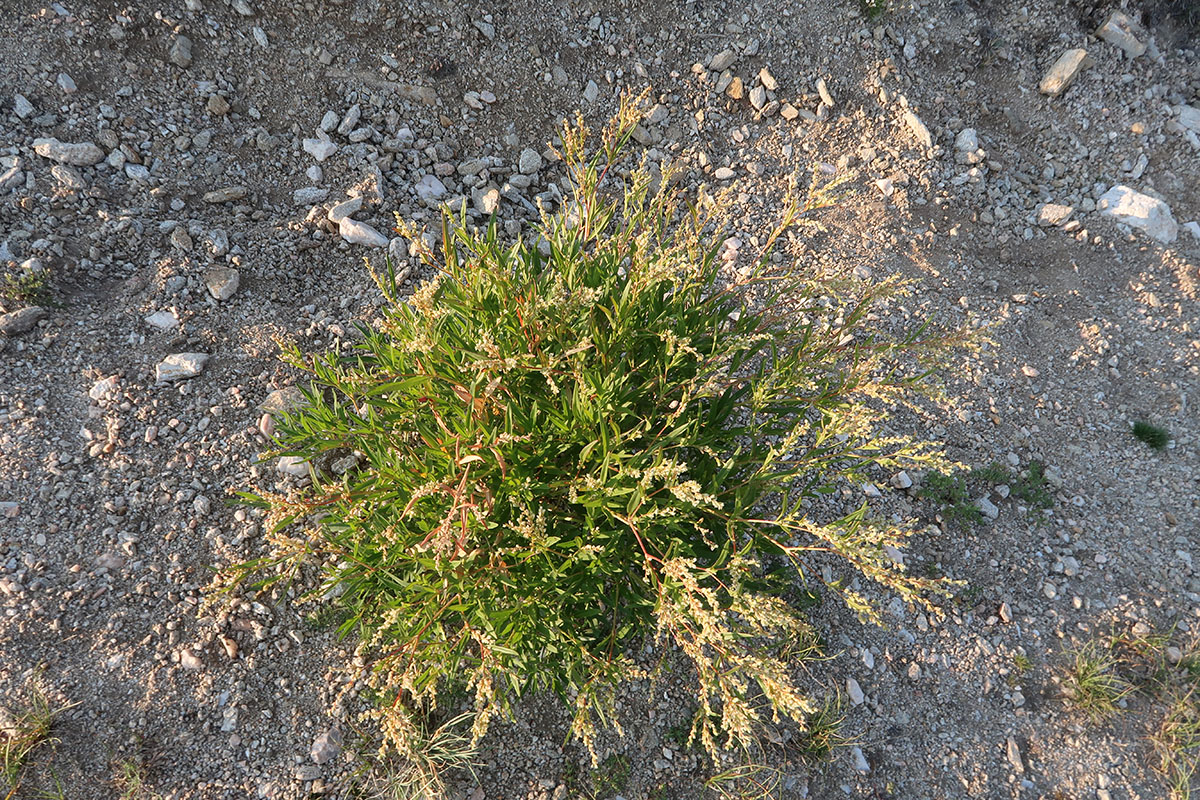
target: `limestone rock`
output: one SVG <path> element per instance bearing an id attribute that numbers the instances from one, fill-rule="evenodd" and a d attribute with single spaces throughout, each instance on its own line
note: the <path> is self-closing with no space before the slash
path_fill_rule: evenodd
<path id="1" fill-rule="evenodd" d="M 1156 240 L 1165 244 L 1172 242 L 1176 239 L 1178 228 L 1168 205 L 1161 200 L 1138 192 L 1127 186 L 1118 184 L 1114 186 L 1097 201 L 1097 208 L 1103 214 L 1127 225 L 1140 229 Z"/>
<path id="2" fill-rule="evenodd" d="M 37 154 L 57 162 L 74 166 L 91 166 L 97 164 L 105 158 L 105 152 L 93 142 L 67 143 L 62 142 L 55 138 L 39 138 L 34 140 L 34 149 Z"/>
<path id="3" fill-rule="evenodd" d="M 1056 97 L 1060 95 L 1083 69 L 1094 64 L 1093 60 L 1083 48 L 1076 48 L 1067 51 L 1056 61 L 1042 79 L 1039 85 L 1040 91 L 1052 97 Z"/>

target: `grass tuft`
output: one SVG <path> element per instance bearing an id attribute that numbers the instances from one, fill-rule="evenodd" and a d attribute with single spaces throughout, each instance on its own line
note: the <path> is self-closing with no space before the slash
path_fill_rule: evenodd
<path id="1" fill-rule="evenodd" d="M 1112 716 L 1120 710 L 1119 702 L 1131 694 L 1135 687 L 1120 674 L 1118 659 L 1110 647 L 1098 642 L 1088 642 L 1075 651 L 1071 670 L 1068 675 L 1068 688 L 1075 704 L 1095 722 Z"/>
<path id="2" fill-rule="evenodd" d="M 1170 440 L 1170 434 L 1167 429 L 1157 426 L 1147 421 L 1138 421 L 1133 424 L 1132 431 L 1134 437 L 1156 450 L 1162 450 L 1166 448 Z"/>
<path id="3" fill-rule="evenodd" d="M 28 682 L 24 700 L 20 700 L 15 708 L 6 710 L 0 709 L 0 782 L 14 795 L 21 784 L 31 757 L 37 749 L 45 745 L 51 745 L 56 741 L 51 734 L 54 721 L 62 713 L 71 707 L 70 705 L 55 707 L 48 698 L 37 677 Z"/>

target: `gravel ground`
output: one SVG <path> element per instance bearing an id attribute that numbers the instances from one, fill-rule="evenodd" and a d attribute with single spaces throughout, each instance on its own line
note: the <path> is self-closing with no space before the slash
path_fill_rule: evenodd
<path id="1" fill-rule="evenodd" d="M 390 237 L 393 212 L 429 224 L 444 201 L 482 220 L 494 211 L 510 236 L 526 230 L 538 201 L 556 208 L 563 178 L 548 143 L 565 115 L 605 120 L 622 88 L 652 87 L 654 105 L 636 136 L 651 163 L 678 162 L 689 185 L 732 187 L 747 242 L 766 229 L 792 172 L 819 164 L 856 172 L 854 197 L 788 257 L 867 278 L 900 272 L 917 281 L 906 314 L 992 323 L 993 344 L 950 365 L 946 387 L 955 404 L 895 418 L 894 427 L 940 438 L 964 464 L 1046 464 L 1054 507 L 1030 510 L 1000 487 L 986 499 L 982 525 L 942 526 L 907 553 L 912 567 L 968 581 L 941 621 L 881 597 L 889 627 L 867 627 L 827 602 L 812 614 L 831 650 L 813 690 L 845 694 L 849 746 L 817 766 L 781 754 L 782 797 L 1165 798 L 1148 735 L 1157 723 L 1153 703 L 1137 701 L 1115 721 L 1093 724 L 1063 697 L 1068 651 L 1117 625 L 1200 634 L 1200 582 L 1191 553 L 1200 532 L 1198 381 L 1200 374 L 1200 58 L 1177 5 L 1125 3 L 1133 28 L 1126 38 L 1094 36 L 1112 8 L 1091 2 L 914 0 L 869 20 L 857 1 L 556 4 L 262 0 L 46 4 L 2 0 L 0 47 L 0 267 L 13 278 L 49 275 L 50 298 L 0 295 L 0 687 L 11 706 L 34 675 L 67 710 L 16 796 L 34 798 L 60 780 L 67 798 L 121 797 L 113 774 L 120 761 L 144 762 L 147 798 L 349 797 L 371 748 L 352 703 L 335 704 L 355 650 L 305 608 L 248 596 L 204 607 L 210 567 L 261 553 L 260 518 L 225 502 L 231 489 L 296 481 L 257 457 L 266 447 L 263 402 L 295 379 L 275 358 L 277 336 L 318 352 L 342 340 L 381 303 L 361 260 L 386 251 L 408 266 L 406 243 Z M 486 739 L 477 776 L 452 788 L 462 799 L 586 797 L 589 767 L 555 702 L 533 698 Z M 713 769 L 672 735 L 690 711 L 686 681 L 630 687 L 621 711 L 628 736 L 604 741 L 630 768 L 610 793 L 632 798 L 697 798 Z M 895 513 L 934 515 L 905 476 L 880 476 L 879 485 Z M 1168 448 L 1154 452 L 1128 433 L 1144 417 L 1171 430 Z M 1087 54 L 1063 92 L 1044 77 L 1074 48 Z"/>

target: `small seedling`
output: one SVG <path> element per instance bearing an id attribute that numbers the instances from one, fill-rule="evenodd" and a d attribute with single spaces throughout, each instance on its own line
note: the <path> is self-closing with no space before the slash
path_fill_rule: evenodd
<path id="1" fill-rule="evenodd" d="M 154 796 L 149 793 L 146 787 L 147 775 L 147 766 L 142 759 L 135 757 L 129 757 L 118 761 L 114 766 L 113 784 L 119 793 L 120 800 L 150 800 Z"/>
<path id="2" fill-rule="evenodd" d="M 941 507 L 941 516 L 947 523 L 956 523 L 962 526 L 974 525 L 982 520 L 982 512 L 971 500 L 966 480 L 962 473 L 948 474 L 930 472 L 926 477 L 923 488 L 919 492 L 919 497 L 928 498 Z"/>
<path id="3" fill-rule="evenodd" d="M 888 9 L 888 0 L 859 0 L 860 9 L 864 16 L 870 21 L 877 21 Z"/>
<path id="4" fill-rule="evenodd" d="M 795 746 L 802 758 L 809 762 L 816 762 L 828 759 L 837 748 L 847 746 L 853 743 L 851 739 L 842 735 L 840 731 L 845 718 L 841 693 L 835 693 L 827 698 L 817 710 L 808 715 L 806 719 L 806 729 L 795 739 Z"/>
<path id="5" fill-rule="evenodd" d="M 599 800 L 603 800 L 619 793 L 624 789 L 628 781 L 632 767 L 628 757 L 618 754 L 607 757 L 591 774 L 591 780 L 594 796 Z"/>
<path id="6" fill-rule="evenodd" d="M 1073 665 L 1068 677 L 1068 685 L 1075 703 L 1090 717 L 1096 721 L 1112 716 L 1119 710 L 1119 702 L 1133 692 L 1134 688 L 1119 672 L 1118 660 L 1110 648 L 1095 642 L 1089 642 L 1075 652 Z"/>
<path id="7" fill-rule="evenodd" d="M 1170 434 L 1167 429 L 1157 426 L 1147 421 L 1139 421 L 1134 423 L 1132 430 L 1133 435 L 1139 440 L 1156 450 L 1161 450 L 1166 448 L 1170 440 Z"/>

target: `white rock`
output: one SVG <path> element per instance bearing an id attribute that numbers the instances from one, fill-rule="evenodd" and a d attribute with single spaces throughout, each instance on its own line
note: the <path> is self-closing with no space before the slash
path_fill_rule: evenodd
<path id="1" fill-rule="evenodd" d="M 759 85 L 752 88 L 749 94 L 749 99 L 751 104 L 755 109 L 760 110 L 765 106 L 767 101 L 766 90 L 763 86 Z"/>
<path id="2" fill-rule="evenodd" d="M 470 108 L 474 110 L 481 110 L 485 107 L 478 91 L 468 91 L 463 96 L 463 102 Z"/>
<path id="3" fill-rule="evenodd" d="M 184 668 L 190 670 L 199 670 L 203 668 L 203 662 L 189 649 L 184 649 L 179 652 L 180 665 Z"/>
<path id="4" fill-rule="evenodd" d="M 906 110 L 903 118 L 906 124 L 923 149 L 929 150 L 932 146 L 932 137 L 927 127 L 914 112 L 910 110 Z"/>
<path id="5" fill-rule="evenodd" d="M 101 402 L 114 399 L 118 394 L 117 376 L 115 375 L 96 381 L 89 391 L 89 397 L 97 402 Z"/>
<path id="6" fill-rule="evenodd" d="M 1192 234 L 1196 239 L 1200 239 L 1200 222 L 1196 221 L 1189 221 L 1182 226 Z"/>
<path id="7" fill-rule="evenodd" d="M 170 330 L 178 327 L 179 321 L 173 312 L 162 310 L 151 314 L 143 319 L 146 323 L 161 330 Z"/>
<path id="8" fill-rule="evenodd" d="M 237 269 L 226 267 L 214 266 L 205 271 L 204 278 L 206 288 L 212 297 L 220 301 L 225 301 L 231 298 L 237 291 L 240 281 L 240 274 Z"/>
<path id="9" fill-rule="evenodd" d="M 247 190 L 246 186 L 236 185 L 232 186 L 224 187 L 207 192 L 202 196 L 202 200 L 207 203 L 216 205 L 243 199 L 247 195 Z"/>
<path id="10" fill-rule="evenodd" d="M 283 474 L 291 475 L 297 477 L 304 477 L 308 476 L 310 471 L 308 462 L 302 458 L 297 456 L 283 456 L 278 459 L 276 467 L 277 471 Z"/>
<path id="11" fill-rule="evenodd" d="M 863 648 L 862 657 L 862 662 L 867 669 L 873 669 L 875 665 L 875 658 L 870 648 Z"/>
<path id="12" fill-rule="evenodd" d="M 521 173 L 527 175 L 531 175 L 537 172 L 542 168 L 543 160 L 540 154 L 535 150 L 531 148 L 525 148 L 520 154 L 518 161 L 518 168 Z"/>
<path id="13" fill-rule="evenodd" d="M 733 169 L 728 167 L 720 167 L 715 170 L 713 174 L 716 180 L 728 180 L 734 177 L 735 174 Z"/>
<path id="14" fill-rule="evenodd" d="M 852 704 L 856 706 L 862 704 L 865 698 L 864 693 L 856 679 L 851 677 L 846 679 L 846 686 L 847 694 Z"/>
<path id="15" fill-rule="evenodd" d="M 338 145 L 334 143 L 326 136 L 322 134 L 321 138 L 305 138 L 302 143 L 303 150 L 310 154 L 317 162 L 322 162 L 334 154 L 338 149 Z"/>
<path id="16" fill-rule="evenodd" d="M 977 132 L 974 128 L 966 128 L 959 132 L 955 139 L 955 147 L 957 151 L 965 153 L 974 153 L 979 147 L 979 142 Z"/>
<path id="17" fill-rule="evenodd" d="M 901 471 L 891 478 L 891 483 L 895 488 L 902 489 L 907 489 L 913 486 L 913 481 L 906 471 Z"/>
<path id="18" fill-rule="evenodd" d="M 491 187 L 483 190 L 477 189 L 472 191 L 472 203 L 476 210 L 481 214 L 489 216 L 495 213 L 499 208 L 501 196 L 499 191 L 496 187 Z"/>
<path id="19" fill-rule="evenodd" d="M 367 224 L 345 217 L 339 222 L 339 231 L 343 239 L 350 243 L 373 247 L 386 247 L 389 242 L 388 238 Z"/>
<path id="20" fill-rule="evenodd" d="M 200 374 L 209 359 L 209 355 L 201 353 L 178 353 L 169 355 L 157 366 L 156 373 L 157 382 L 162 383 L 195 377 Z"/>
<path id="21" fill-rule="evenodd" d="M 343 736 L 337 728 L 332 728 L 316 738 L 311 747 L 310 755 L 314 763 L 323 764 L 335 758 L 342 751 Z"/>
<path id="22" fill-rule="evenodd" d="M 1147 45 L 1139 39 L 1135 24 L 1131 18 L 1120 11 L 1112 11 L 1094 34 L 1098 37 L 1120 48 L 1130 59 L 1138 57 L 1146 52 Z"/>
<path id="23" fill-rule="evenodd" d="M 1060 95 L 1083 69 L 1094 63 L 1085 50 L 1081 48 L 1067 50 L 1051 67 L 1039 84 L 1040 91 L 1053 97 Z"/>
<path id="24" fill-rule="evenodd" d="M 774 92 L 778 90 L 779 86 L 777 79 L 773 75 L 767 67 L 763 67 L 758 73 L 758 77 L 763 86 L 769 91 Z M 818 87 L 823 83 L 823 79 L 818 81 Z"/>
<path id="25" fill-rule="evenodd" d="M 824 78 L 819 78 L 816 83 L 816 88 L 823 104 L 831 108 L 835 105 L 834 99 Z"/>
<path id="26" fill-rule="evenodd" d="M 427 203 L 432 203 L 445 196 L 447 192 L 445 185 L 434 175 L 430 173 L 423 176 L 419 182 L 413 187 L 419 199 Z"/>
<path id="27" fill-rule="evenodd" d="M 1025 769 L 1021 756 L 1019 747 L 1014 737 L 1009 735 L 1006 742 L 1006 754 L 1008 760 L 1018 773 L 1024 773 Z"/>
<path id="28" fill-rule="evenodd" d="M 343 201 L 333 206 L 327 213 L 328 219 L 335 224 L 340 224 L 342 220 L 352 215 L 361 209 L 363 205 L 363 196 L 358 196 Z"/>
<path id="29" fill-rule="evenodd" d="M 854 763 L 855 770 L 859 772 L 866 773 L 870 773 L 870 767 L 861 748 L 856 746 L 851 749 L 851 753 Z"/>
<path id="30" fill-rule="evenodd" d="M 59 72 L 55 81 L 65 94 L 74 94 L 77 90 L 77 86 L 75 82 L 68 74 Z"/>
<path id="31" fill-rule="evenodd" d="M 75 166 L 89 166 L 97 164 L 104 159 L 105 154 L 103 150 L 92 142 L 70 143 L 64 143 L 55 138 L 39 138 L 34 140 L 34 150 L 39 155 L 54 161 Z"/>
<path id="32" fill-rule="evenodd" d="M 1069 219 L 1074 210 L 1072 206 L 1048 203 L 1039 210 L 1037 218 L 1039 225 L 1044 226 L 1061 226 Z"/>
<path id="33" fill-rule="evenodd" d="M 1163 201 L 1138 192 L 1127 186 L 1118 184 L 1114 186 L 1097 201 L 1096 207 L 1103 214 L 1132 227 L 1139 228 L 1158 241 L 1164 243 L 1170 243 L 1176 239 L 1178 227 L 1167 204 Z"/>

